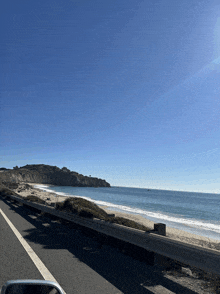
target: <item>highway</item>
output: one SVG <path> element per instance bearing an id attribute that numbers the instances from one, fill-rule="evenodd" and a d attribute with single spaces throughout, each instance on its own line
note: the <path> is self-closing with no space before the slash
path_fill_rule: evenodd
<path id="1" fill-rule="evenodd" d="M 41 215 L 21 205 L 4 199 L 0 199 L 0 209 L 16 228 L 48 271 L 56 280 L 61 286 L 67 294 L 74 293 L 108 294 L 125 293 L 138 293 L 142 294 L 155 293 L 187 293 L 185 294 L 204 293 L 191 290 L 185 285 L 180 284 L 164 276 L 160 270 L 144 263 L 124 254 L 116 248 L 100 243 L 95 237 L 89 236 L 81 229 L 76 226 L 68 226 Z M 39 270 L 1 213 L 0 214 L 0 289 L 7 280 L 16 279 L 44 279 L 43 275 Z"/>

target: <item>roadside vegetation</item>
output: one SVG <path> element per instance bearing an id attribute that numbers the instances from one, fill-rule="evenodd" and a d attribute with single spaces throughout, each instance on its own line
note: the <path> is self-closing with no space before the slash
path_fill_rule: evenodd
<path id="1" fill-rule="evenodd" d="M 85 199 L 77 197 L 68 197 L 65 201 L 56 203 L 56 209 L 60 211 L 71 213 L 78 215 L 78 216 L 92 219 L 94 218 L 121 225 L 145 231 L 149 231 L 149 228 L 134 221 L 121 217 L 115 217 L 114 215 L 108 214 L 96 204 Z M 8 196 L 12 195 L 21 198 L 21 196 L 14 192 L 12 189 L 17 189 L 19 184 L 15 183 L 0 183 L 0 196 Z M 30 196 L 25 197 L 25 200 L 42 204 L 47 204 L 47 202 L 38 197 L 33 195 L 28 195 Z M 50 205 L 55 206 L 55 202 Z M 27 186 L 26 188 L 30 188 L 29 187 L 28 183 Z"/>
<path id="2" fill-rule="evenodd" d="M 14 183 L 8 183 L 0 182 L 0 196 L 9 196 L 11 195 L 21 197 L 16 193 L 11 189 L 15 189 L 17 188 L 16 185 L 18 184 Z"/>
<path id="3" fill-rule="evenodd" d="M 121 217 L 117 217 L 113 214 L 109 214 L 107 213 L 97 205 L 94 203 L 85 199 L 77 197 L 68 197 L 65 201 L 56 203 L 56 209 L 60 211 L 71 213 L 78 215 L 78 216 L 92 219 L 94 218 L 121 225 L 140 230 L 145 231 L 150 231 L 150 228 L 131 220 Z M 20 185 L 17 183 L 4 183 L 0 182 L 0 196 L 8 196 L 12 195 L 21 198 L 21 196 L 14 192 L 13 189 L 17 189 Z M 25 200 L 42 204 L 47 204 L 47 202 L 38 197 L 33 195 L 28 195 L 30 196 L 25 197 Z M 24 190 L 30 188 L 31 185 L 25 184 Z M 55 206 L 55 202 L 50 205 Z"/>
<path id="4" fill-rule="evenodd" d="M 121 217 L 116 217 L 113 215 L 108 214 L 96 204 L 85 199 L 77 197 L 69 197 L 71 198 L 67 198 L 64 202 L 58 202 L 56 205 L 56 209 L 67 212 L 76 214 L 79 216 L 89 218 L 95 218 L 103 220 L 107 222 L 113 223 L 133 228 L 145 231 L 149 231 L 150 229 L 149 228 L 134 221 Z"/>
<path id="5" fill-rule="evenodd" d="M 46 204 L 46 201 L 45 201 L 38 197 L 36 196 L 30 195 L 26 197 L 25 200 L 38 203 L 41 204 Z"/>
<path id="6" fill-rule="evenodd" d="M 104 221 L 121 225 L 133 228 L 144 231 L 150 231 L 149 228 L 133 221 L 122 217 L 117 217 L 113 214 L 108 214 L 96 204 L 85 199 L 77 197 L 70 197 L 62 202 L 52 203 L 49 205 L 55 206 L 57 210 L 69 213 L 72 213 L 82 217 L 93 219 L 94 218 L 99 219 Z M 212 289 L 213 293 L 220 294 L 220 277 L 213 274 L 210 274 L 196 268 L 190 267 L 191 275 L 195 278 L 203 280 L 203 284 L 204 288 L 208 289 Z M 146 252 L 142 252 L 140 248 L 137 250 L 137 247 L 132 248 L 132 246 L 115 239 L 111 242 L 111 237 L 108 238 L 102 234 L 98 233 L 99 239 L 111 245 L 120 247 L 129 254 L 135 255 L 139 254 L 142 261 Z M 14 183 L 0 182 L 0 196 L 10 199 L 8 196 L 12 195 L 20 198 L 24 198 L 13 191 L 13 190 L 20 188 L 19 183 Z M 185 276 L 183 272 L 182 273 L 182 268 L 189 268 L 189 266 L 185 265 L 173 260 L 170 260 L 165 271 L 171 272 L 175 275 Z M 26 197 L 24 199 L 28 201 L 35 202 L 40 204 L 47 205 L 48 203 L 40 198 L 34 195 L 30 195 Z M 28 189 L 32 187 L 27 184 L 21 188 L 24 189 Z M 49 217 L 53 218 L 53 215 L 45 214 Z M 60 220 L 61 224 L 66 222 L 61 219 Z M 46 213 L 42 213 L 43 215 Z M 141 252 L 137 252 L 139 250 Z"/>

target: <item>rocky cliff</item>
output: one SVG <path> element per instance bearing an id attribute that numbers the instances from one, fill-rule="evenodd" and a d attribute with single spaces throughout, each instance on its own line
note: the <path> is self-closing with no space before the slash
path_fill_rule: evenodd
<path id="1" fill-rule="evenodd" d="M 110 187 L 110 184 L 104 180 L 97 178 L 84 176 L 76 172 L 71 171 L 65 167 L 61 169 L 55 166 L 51 166 L 42 164 L 38 164 L 36 165 L 27 165 L 20 168 L 16 167 L 12 170 L 1 170 L 0 175 L 0 181 L 4 182 L 25 183 L 34 183 L 49 184 L 61 186 L 67 186 L 88 187 Z"/>

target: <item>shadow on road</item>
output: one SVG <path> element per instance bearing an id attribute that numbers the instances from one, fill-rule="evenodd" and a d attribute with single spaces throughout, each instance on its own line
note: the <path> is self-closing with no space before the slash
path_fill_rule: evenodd
<path id="1" fill-rule="evenodd" d="M 157 286 L 163 287 L 167 289 L 167 293 L 173 292 L 175 293 L 194 294 L 197 293 L 179 284 L 172 281 L 164 276 L 162 272 L 158 267 L 147 265 L 146 262 L 142 262 L 126 255 L 122 248 L 119 250 L 113 246 L 105 243 L 99 236 L 93 235 L 88 231 L 79 226 L 67 222 L 61 223 L 44 216 L 30 209 L 6 200 L 2 200 L 13 210 L 34 226 L 35 228 L 23 232 L 23 237 L 28 241 L 43 245 L 45 249 L 65 249 L 69 251 L 73 257 L 84 263 L 104 278 L 122 292 L 127 294 L 134 293 L 138 294 L 159 293 L 163 293 L 149 290 Z"/>

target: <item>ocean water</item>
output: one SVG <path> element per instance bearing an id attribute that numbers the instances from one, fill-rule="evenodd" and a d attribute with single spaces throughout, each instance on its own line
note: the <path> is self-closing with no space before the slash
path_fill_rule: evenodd
<path id="1" fill-rule="evenodd" d="M 101 206 L 107 206 L 108 209 L 118 211 L 125 212 L 131 214 L 138 214 L 157 223 L 165 223 L 167 226 L 210 238 L 220 240 L 220 194 L 202 193 L 174 191 L 149 189 L 120 187 L 102 188 L 88 188 L 64 186 L 52 186 L 36 185 L 36 187 L 46 191 L 53 192 L 65 196 L 80 196 Z"/>

